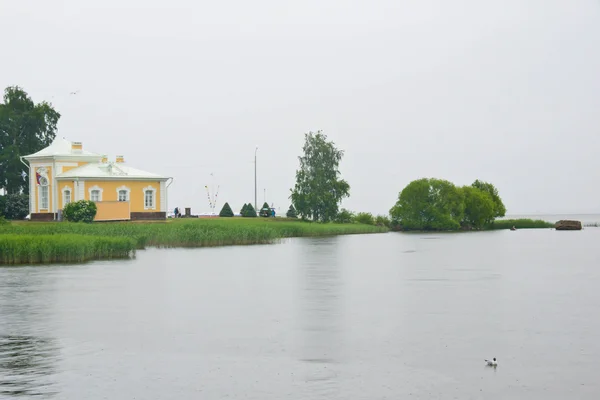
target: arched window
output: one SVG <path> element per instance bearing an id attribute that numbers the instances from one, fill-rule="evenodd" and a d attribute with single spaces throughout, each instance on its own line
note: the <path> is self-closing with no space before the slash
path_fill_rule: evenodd
<path id="1" fill-rule="evenodd" d="M 62 191 L 63 197 L 63 207 L 72 202 L 72 192 L 70 187 L 64 187 Z"/>
<path id="2" fill-rule="evenodd" d="M 144 209 L 148 210 L 152 208 L 152 210 L 156 208 L 156 189 L 151 186 L 150 186 L 143 188 L 144 198 Z"/>
<path id="3" fill-rule="evenodd" d="M 90 200 L 94 202 L 98 202 L 102 201 L 102 197 L 103 189 L 96 185 L 89 189 L 89 196 Z"/>
<path id="4" fill-rule="evenodd" d="M 117 188 L 117 200 L 122 202 L 129 201 L 130 199 L 130 189 L 125 186 L 121 186 Z"/>
<path id="5" fill-rule="evenodd" d="M 39 185 L 40 205 L 40 209 L 43 210 L 48 210 L 49 208 L 49 182 L 47 178 L 45 177 L 40 177 L 39 179 L 40 187 Z"/>

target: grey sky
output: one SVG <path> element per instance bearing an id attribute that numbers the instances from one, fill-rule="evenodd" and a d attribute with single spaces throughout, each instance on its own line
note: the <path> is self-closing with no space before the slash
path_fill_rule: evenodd
<path id="1" fill-rule="evenodd" d="M 353 210 L 386 214 L 407 182 L 422 177 L 441 177 L 462 185 L 479 178 L 495 183 L 510 213 L 545 212 L 600 212 L 600 3 L 596 0 L 427 1 L 339 0 L 276 1 L 110 0 L 99 2 L 68 0 L 59 2 L 0 0 L 0 18 L 3 35 L 0 86 L 20 85 L 37 101 L 50 100 L 62 114 L 58 135 L 83 142 L 86 150 L 123 155 L 132 166 L 175 177 L 169 193 L 169 208 L 191 206 L 194 212 L 209 211 L 204 184 L 209 184 L 211 171 L 220 185 L 219 207 L 227 200 L 235 210 L 254 199 L 254 146 L 258 145 L 258 202 L 263 203 L 263 188 L 267 189 L 267 200 L 286 211 L 305 131 L 322 129 L 346 154 L 340 170 L 351 185 L 351 197 L 342 205 Z"/>

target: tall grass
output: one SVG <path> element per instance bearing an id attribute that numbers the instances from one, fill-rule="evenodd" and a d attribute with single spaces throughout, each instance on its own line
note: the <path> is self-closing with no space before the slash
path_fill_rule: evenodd
<path id="1" fill-rule="evenodd" d="M 124 237 L 83 236 L 72 234 L 41 235 L 37 234 L 0 234 L 0 264 L 25 264 L 67 262 L 81 262 L 96 259 L 126 258 L 135 254 L 136 242 L 132 239 Z"/>
<path id="2" fill-rule="evenodd" d="M 525 229 L 548 228 L 553 228 L 555 224 L 543 220 L 523 219 L 502 219 L 495 221 L 491 224 L 486 227 L 486 229 L 494 230 L 503 229 L 511 229 L 513 226 L 517 229 Z"/>

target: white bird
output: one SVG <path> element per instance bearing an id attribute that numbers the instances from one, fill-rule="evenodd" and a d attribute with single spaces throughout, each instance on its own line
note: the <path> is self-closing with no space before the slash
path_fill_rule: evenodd
<path id="1" fill-rule="evenodd" d="M 493 358 L 493 360 L 489 360 L 485 359 L 485 361 L 488 367 L 489 366 L 494 366 L 494 367 L 498 365 L 496 358 Z"/>

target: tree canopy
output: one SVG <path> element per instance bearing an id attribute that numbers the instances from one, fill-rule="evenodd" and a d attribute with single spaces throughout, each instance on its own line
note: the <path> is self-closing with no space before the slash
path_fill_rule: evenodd
<path id="1" fill-rule="evenodd" d="M 489 194 L 494 204 L 494 209 L 493 214 L 494 218 L 505 217 L 506 209 L 499 195 L 496 187 L 492 183 L 484 182 L 479 180 L 475 180 L 471 186 Z"/>
<path id="2" fill-rule="evenodd" d="M 456 230 L 461 228 L 472 229 L 480 229 L 493 222 L 496 217 L 504 216 L 506 211 L 495 187 L 491 184 L 477 180 L 470 186 L 458 187 L 446 180 L 431 178 L 422 178 L 411 182 L 400 193 L 397 203 L 390 210 L 390 214 L 395 223 L 405 230 Z"/>
<path id="3" fill-rule="evenodd" d="M 328 222 L 334 219 L 338 213 L 339 205 L 342 199 L 349 196 L 350 185 L 340 177 L 339 164 L 344 154 L 343 150 L 338 150 L 333 142 L 327 140 L 327 136 L 321 131 L 315 132 L 309 132 L 305 134 L 305 142 L 303 148 L 303 156 L 299 156 L 300 167 L 296 172 L 296 185 L 291 191 L 290 197 L 297 212 L 303 219 L 311 219 L 315 221 Z"/>
<path id="4" fill-rule="evenodd" d="M 56 129 L 60 115 L 48 102 L 35 103 L 24 90 L 17 86 L 6 87 L 3 98 L 3 103 L 0 103 L 0 188 L 4 188 L 9 193 L 29 193 L 28 179 L 22 175 L 25 168 L 18 157 L 37 152 L 51 144 L 56 134 Z"/>
<path id="5" fill-rule="evenodd" d="M 390 215 L 406 230 L 455 230 L 459 228 L 464 214 L 464 195 L 462 191 L 449 181 L 435 178 L 423 178 L 411 182 L 401 191 L 397 202 L 390 211 Z"/>
<path id="6" fill-rule="evenodd" d="M 471 227 L 475 229 L 480 229 L 494 221 L 494 202 L 488 192 L 483 191 L 473 186 L 466 186 L 460 189 L 464 192 L 465 210 L 464 218 L 461 224 L 465 227 Z"/>

